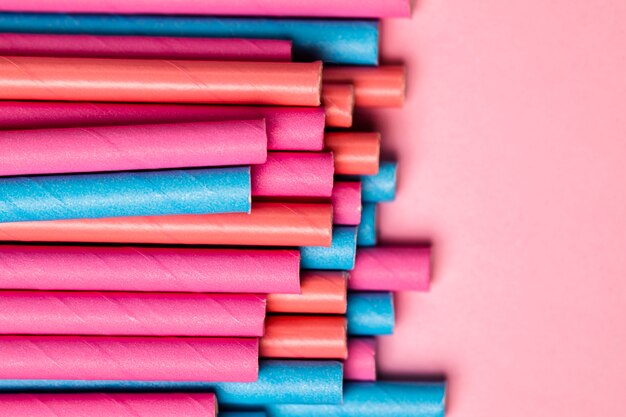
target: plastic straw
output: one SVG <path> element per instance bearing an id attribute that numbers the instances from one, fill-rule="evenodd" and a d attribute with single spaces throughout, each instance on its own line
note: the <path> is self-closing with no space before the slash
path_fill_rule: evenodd
<path id="1" fill-rule="evenodd" d="M 346 319 L 341 316 L 313 316 L 280 315 L 267 317 L 265 334 L 260 340 L 260 356 L 267 358 L 299 358 L 322 359 L 346 359 L 347 352 Z"/>
<path id="2" fill-rule="evenodd" d="M 303 271 L 301 275 L 301 294 L 269 294 L 267 297 L 267 311 L 273 313 L 292 313 L 315 314 L 346 314 L 347 296 L 346 292 L 347 288 L 348 273 L 341 271 Z"/>
<path id="3" fill-rule="evenodd" d="M 326 125 L 332 127 L 351 127 L 353 122 L 353 115 L 355 99 L 354 88 L 351 84 L 325 84 L 322 89 L 322 104 L 324 108 L 326 116 Z"/>
<path id="4" fill-rule="evenodd" d="M 168 417 L 180 416 L 191 417 L 216 417 L 217 407 L 215 395 L 210 393 L 201 394 L 195 393 L 150 393 L 132 394 L 124 393 L 64 394 L 51 394 L 38 393 L 34 394 L 0 394 L 0 407 L 7 416 L 22 417 Z"/>
<path id="5" fill-rule="evenodd" d="M 236 294 L 147 293 L 34 291 L 6 291 L 0 291 L 0 334 L 20 334 L 61 335 L 65 334 L 131 336 L 228 336 L 260 337 L 264 334 L 265 296 Z"/>
<path id="6" fill-rule="evenodd" d="M 344 385 L 344 401 L 342 405 L 276 405 L 268 407 L 268 415 L 274 417 L 399 417 L 444 417 L 446 389 L 445 383 L 431 382 L 400 382 L 381 381 L 377 382 L 349 382 Z"/>
<path id="7" fill-rule="evenodd" d="M 42 0 L 23 0 L 18 3 L 0 5 L 0 10 L 9 11 L 71 13 L 109 13 L 132 14 L 176 14 L 199 15 L 230 15 L 269 16 L 334 17 L 354 18 L 359 17 L 371 18 L 394 17 L 410 17 L 410 7 L 409 0 L 370 0 L 366 1 L 350 0 L 339 2 L 328 0 L 319 0 L 315 2 L 300 0 L 242 0 L 235 2 L 227 0 L 212 0 L 208 2 L 192 2 L 181 0 L 173 0 L 166 2 L 156 2 L 148 0 L 110 0 L 105 3 L 93 2 L 87 2 L 79 0 L 60 0 L 53 2 Z"/>
<path id="8" fill-rule="evenodd" d="M 179 381 L 249 382 L 257 380 L 258 368 L 258 340 L 253 338 L 212 338 L 126 337 L 62 336 L 0 336 L 0 379 L 58 379 L 89 380 L 144 380 L 153 381 L 164 380 Z"/>
<path id="9" fill-rule="evenodd" d="M 377 203 L 363 203 L 362 208 L 361 221 L 358 228 L 357 237 L 357 246 L 362 247 L 369 247 L 377 245 Z M 0 226 L 0 234 L 2 230 Z"/>
<path id="10" fill-rule="evenodd" d="M 381 246 L 369 248 L 362 248 L 357 251 L 355 267 L 352 272 L 349 284 L 349 288 L 356 290 L 391 291 L 428 291 L 430 286 L 430 267 L 431 251 L 430 247 L 392 246 Z"/>
<path id="11" fill-rule="evenodd" d="M 328 132 L 325 137 L 325 148 L 333 153 L 335 164 L 335 173 L 339 175 L 376 175 L 379 171 L 380 144 L 381 140 L 379 133 L 339 132 Z"/>
<path id="12" fill-rule="evenodd" d="M 367 381 L 376 381 L 376 338 L 360 338 L 352 338 L 348 339 L 348 356 L 344 363 L 344 380 Z"/>
<path id="13" fill-rule="evenodd" d="M 354 261 L 356 249 L 356 234 L 357 230 L 355 227 L 337 226 L 333 228 L 332 243 L 330 247 L 310 246 L 300 247 L 301 258 L 301 268 L 306 269 L 329 270 L 351 270 L 354 266 Z"/>
<path id="14" fill-rule="evenodd" d="M 396 196 L 397 168 L 397 162 L 381 162 L 378 174 L 369 176 L 364 176 L 360 177 L 362 184 L 362 196 L 363 202 L 386 202 L 393 201 Z"/>
<path id="15" fill-rule="evenodd" d="M 122 247 L 66 246 L 25 246 L 1 245 L 0 250 L 0 288 L 9 289 L 42 290 L 188 292 L 299 293 L 299 256 L 296 250 L 254 250 L 220 249 Z"/>
<path id="16" fill-rule="evenodd" d="M 361 221 L 361 182 L 335 182 L 331 198 L 334 216 L 333 219 L 334 224 L 341 225 L 358 225 Z"/>
<path id="17" fill-rule="evenodd" d="M 65 242 L 126 243 L 209 245 L 296 246 L 330 246 L 332 238 L 332 206 L 327 204 L 269 203 L 253 203 L 250 214 L 238 213 L 199 215 L 182 215 L 68 220 L 0 223 L 0 239 L 10 241 Z"/>
<path id="18" fill-rule="evenodd" d="M 323 77 L 325 83 L 348 83 L 354 85 L 355 93 L 355 103 L 356 107 L 401 107 L 404 105 L 406 90 L 406 70 L 404 66 L 380 66 L 378 67 L 331 67 L 325 68 Z"/>
<path id="19" fill-rule="evenodd" d="M 125 126 L 87 127 L 60 129 L 24 130 L 0 132 L 0 176 L 131 170 L 196 167 L 258 164 L 267 161 L 267 136 L 265 132 L 265 121 L 257 120 Z"/>
<path id="20" fill-rule="evenodd" d="M 25 13 L 0 13 L 0 32 L 76 34 L 155 36 L 277 39 L 292 40 L 294 57 L 300 60 L 308 61 L 321 60 L 327 63 L 354 65 L 376 65 L 378 61 L 379 26 L 377 21 L 367 20 L 260 19 L 256 18 L 234 18 L 171 16 L 128 16 L 104 14 L 100 15 Z"/>
<path id="21" fill-rule="evenodd" d="M 267 146 L 269 150 L 319 151 L 323 148 L 324 112 L 322 108 L 282 107 L 211 106 L 191 105 L 159 104 L 107 103 L 53 102 L 25 102 L 5 101 L 0 103 L 0 130 L 16 130 L 121 125 L 204 122 L 213 121 L 266 119 Z"/>
<path id="22" fill-rule="evenodd" d="M 0 58 L 0 98 L 12 100 L 110 101 L 115 102 L 160 102 L 187 103 L 316 106 L 320 104 L 321 79 L 321 62 L 306 63 L 207 61 L 173 60 L 157 60 L 7 56 Z"/>
<path id="23" fill-rule="evenodd" d="M 250 169 L 246 168 L 221 168 L 87 174 L 10 177 L 0 178 L 0 222 L 10 222 L 129 216 L 141 216 L 175 214 L 204 214 L 238 212 L 247 213 L 250 209 Z"/>
<path id="24" fill-rule="evenodd" d="M 291 61 L 291 42 L 282 40 L 198 38 L 130 36 L 82 35 L 0 33 L 0 55 L 23 56 L 47 56 L 109 58 L 209 60 L 227 61 Z"/>
<path id="25" fill-rule="evenodd" d="M 219 383 L 197 382 L 143 381 L 47 380 L 0 380 L 0 391 L 8 392 L 39 391 L 151 391 L 155 392 L 188 391 L 208 391 L 215 392 L 222 406 L 259 408 L 270 404 L 338 404 L 342 403 L 343 368 L 341 363 L 336 361 L 265 360 L 260 362 L 258 380 L 251 383 Z"/>
<path id="26" fill-rule="evenodd" d="M 268 154 L 266 163 L 252 167 L 252 196 L 311 197 L 330 197 L 333 189 L 334 171 L 332 154 L 327 152 L 311 153 L 281 152 L 272 152 Z"/>
<path id="27" fill-rule="evenodd" d="M 348 322 L 348 334 L 352 336 L 369 336 L 388 335 L 393 333 L 395 323 L 393 297 L 392 293 L 388 292 L 352 292 L 348 294 L 347 318 Z"/>

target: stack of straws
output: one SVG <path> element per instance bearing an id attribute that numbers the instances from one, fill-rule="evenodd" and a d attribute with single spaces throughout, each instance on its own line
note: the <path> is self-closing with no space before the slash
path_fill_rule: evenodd
<path id="1" fill-rule="evenodd" d="M 0 406 L 8 416 L 206 417 L 217 414 L 232 417 L 296 417 L 443 416 L 445 383 L 376 381 L 374 336 L 392 333 L 394 326 L 392 291 L 429 290 L 430 248 L 376 246 L 376 203 L 393 200 L 396 187 L 396 163 L 380 161 L 380 134 L 339 130 L 353 126 L 353 107 L 400 107 L 404 101 L 405 73 L 401 66 L 378 66 L 378 21 L 353 19 L 409 16 L 409 0 L 213 0 L 204 2 L 188 0 L 24 0 L 0 2 L 0 240 Z M 233 15 L 270 17 L 207 17 Z"/>

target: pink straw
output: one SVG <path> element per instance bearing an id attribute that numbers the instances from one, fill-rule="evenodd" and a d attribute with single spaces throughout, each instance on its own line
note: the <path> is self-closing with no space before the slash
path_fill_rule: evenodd
<path id="1" fill-rule="evenodd" d="M 334 167 L 332 154 L 327 152 L 311 153 L 281 152 L 269 152 L 266 164 L 252 166 L 252 195 L 259 197 L 275 197 L 279 196 L 286 197 L 330 197 L 332 193 L 334 177 Z"/>
<path id="2" fill-rule="evenodd" d="M 333 207 L 333 223 L 339 225 L 351 225 L 355 226 L 360 224 L 362 207 L 361 204 L 361 182 L 335 182 L 333 190 L 331 200 Z"/>
<path id="3" fill-rule="evenodd" d="M 264 120 L 237 121 L 121 126 L 90 127 L 55 129 L 5 131 L 0 133 L 0 176 L 64 173 L 131 170 L 239 165 L 264 163 L 267 157 L 267 139 Z"/>
<path id="4" fill-rule="evenodd" d="M 38 34 L 0 33 L 0 55 L 25 56 L 45 56 L 111 58 L 213 60 L 234 61 L 291 61 L 291 41 L 281 40 L 201 38 L 183 37 L 119 36 L 97 35 Z"/>
<path id="5" fill-rule="evenodd" d="M 216 417 L 217 405 L 215 395 L 211 393 L 58 393 L 51 394 L 38 393 L 0 394 L 0 408 L 5 416 L 22 417 L 167 417 L 177 416 L 194 417 Z"/>
<path id="6" fill-rule="evenodd" d="M 203 122 L 211 121 L 265 119 L 268 139 L 268 150 L 318 151 L 323 149 L 325 118 L 324 108 L 214 106 L 192 105 L 159 104 L 93 103 L 67 102 L 27 102 L 5 101 L 0 103 L 0 130 L 15 130 L 120 125 Z"/>
<path id="7" fill-rule="evenodd" d="M 349 288 L 354 290 L 377 291 L 428 291 L 430 284 L 430 261 L 431 251 L 429 247 L 391 246 L 361 248 L 357 250 L 355 266 L 351 273 Z"/>
<path id="8" fill-rule="evenodd" d="M 0 334 L 53 334 L 163 336 L 223 336 L 261 337 L 264 333 L 265 297 L 251 294 L 146 293 L 34 291 L 0 291 Z"/>
<path id="9" fill-rule="evenodd" d="M 75 246 L 23 246 L 5 245 L 0 247 L 0 288 L 9 289 L 42 290 L 188 292 L 299 293 L 299 270 L 300 256 L 298 250 L 257 250 L 169 248 Z"/>
<path id="10" fill-rule="evenodd" d="M 344 379 L 348 380 L 365 381 L 376 381 L 376 340 L 373 338 L 350 338 L 348 341 L 348 356 L 344 363 Z"/>
<path id="11" fill-rule="evenodd" d="M 0 379 L 38 379 L 93 380 L 186 381 L 224 382 L 254 382 L 258 375 L 258 338 L 185 338 L 163 337 L 105 337 L 83 336 L 0 336 Z"/>

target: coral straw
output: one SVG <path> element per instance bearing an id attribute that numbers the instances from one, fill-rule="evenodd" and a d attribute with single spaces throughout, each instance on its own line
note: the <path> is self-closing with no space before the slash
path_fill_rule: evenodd
<path id="1" fill-rule="evenodd" d="M 246 213 L 250 211 L 250 171 L 248 167 L 235 168 L 185 169 L 154 171 L 123 172 L 6 177 L 0 178 L 0 223 L 9 222 L 131 216 L 143 216 L 177 214 Z"/>
<path id="2" fill-rule="evenodd" d="M 11 57 L 0 57 L 0 98 L 15 100 L 43 100 L 194 103 L 316 106 L 320 104 L 321 63 L 293 63 L 163 60 L 38 57 Z"/>
<path id="3" fill-rule="evenodd" d="M 324 108 L 326 116 L 326 125 L 332 127 L 351 127 L 353 122 L 353 114 L 355 98 L 354 89 L 351 84 L 325 84 L 322 89 L 322 104 Z"/>
<path id="4" fill-rule="evenodd" d="M 347 355 L 346 322 L 345 318 L 341 316 L 299 316 L 295 315 L 287 316 L 271 316 L 266 319 L 265 335 L 260 339 L 260 356 L 268 358 L 308 358 L 331 359 L 345 359 Z"/>
<path id="5" fill-rule="evenodd" d="M 363 338 L 348 338 L 348 356 L 344 363 L 344 379 L 348 380 L 365 381 L 376 381 L 376 342 L 375 338 Z"/>
<path id="6" fill-rule="evenodd" d="M 301 294 L 268 294 L 267 299 L 267 311 L 273 313 L 320 314 L 346 314 L 347 297 L 346 293 L 347 287 L 348 273 L 343 271 L 303 271 L 301 275 Z"/>
<path id="7" fill-rule="evenodd" d="M 67 246 L 25 246 L 1 245 L 0 250 L 0 288 L 11 289 L 43 290 L 185 292 L 299 293 L 299 256 L 296 250 L 258 250 L 170 248 L 119 247 Z"/>
<path id="8" fill-rule="evenodd" d="M 406 71 L 404 66 L 380 66 L 378 67 L 329 67 L 324 69 L 323 79 L 325 83 L 349 83 L 354 85 L 355 91 L 355 105 L 358 107 L 400 107 L 404 105 L 406 89 Z"/>
<path id="9" fill-rule="evenodd" d="M 264 119 L 238 121 L 122 126 L 89 127 L 56 129 L 0 131 L 0 176 L 152 169 L 258 164 L 267 161 L 267 138 Z"/>
<path id="10" fill-rule="evenodd" d="M 349 288 L 354 290 L 377 291 L 428 291 L 430 284 L 430 269 L 431 247 L 393 246 L 379 246 L 368 248 L 361 248 L 357 250 L 355 267 L 351 273 Z"/>
<path id="11" fill-rule="evenodd" d="M 167 2 L 154 2 L 150 0 L 109 0 L 105 3 L 89 2 L 78 0 L 57 0 L 53 2 L 42 0 L 23 0 L 18 3 L 12 4 L 0 5 L 0 10 L 8 11 L 69 13 L 107 13 L 130 14 L 176 14 L 199 15 L 224 15 L 279 16 L 365 18 L 402 17 L 410 17 L 410 5 L 409 0 L 346 0 L 339 2 L 328 0 L 319 0 L 315 2 L 304 0 L 240 0 L 236 2 L 229 0 L 211 0 L 210 2 L 177 0 L 171 0 Z"/>
<path id="12" fill-rule="evenodd" d="M 331 198 L 334 214 L 333 223 L 339 225 L 358 225 L 361 221 L 361 213 L 362 209 L 361 204 L 361 182 L 341 182 L 335 182 Z"/>
<path id="13" fill-rule="evenodd" d="M 379 133 L 337 132 L 328 132 L 325 137 L 325 148 L 333 153 L 335 164 L 335 173 L 339 175 L 374 175 L 378 173 L 379 169 L 380 144 L 381 140 Z"/>
<path id="14" fill-rule="evenodd" d="M 321 151 L 324 144 L 324 112 L 322 108 L 284 107 L 208 106 L 192 105 L 158 104 L 57 102 L 27 102 L 5 101 L 0 103 L 0 130 L 17 130 L 120 125 L 203 122 L 214 121 L 265 119 L 268 150 Z"/>
<path id="15" fill-rule="evenodd" d="M 283 40 L 201 38 L 177 37 L 116 36 L 45 34 L 0 33 L 0 55 L 23 56 L 43 56 L 109 58 L 205 60 L 232 61 L 291 61 L 291 42 Z"/>
<path id="16" fill-rule="evenodd" d="M 252 382 L 258 378 L 258 340 L 254 338 L 196 338 L 150 337 L 50 336 L 0 336 L 0 379 L 58 379 L 111 380 L 153 380 L 229 382 Z"/>
<path id="17" fill-rule="evenodd" d="M 265 297 L 249 294 L 140 293 L 136 292 L 121 293 L 117 292 L 9 291 L 0 291 L 0 334 L 54 334 L 164 336 L 234 336 L 257 337 L 264 335 Z"/>
<path id="18" fill-rule="evenodd" d="M 259 364 L 258 380 L 250 383 L 225 382 L 227 383 L 161 381 L 144 381 L 122 380 L 117 381 L 75 380 L 0 380 L 0 390 L 6 392 L 43 391 L 134 391 L 213 391 L 218 397 L 221 405 L 232 407 L 260 408 L 272 404 L 342 404 L 343 366 L 339 361 L 283 360 L 262 360 Z"/>
<path id="19" fill-rule="evenodd" d="M 327 204 L 267 203 L 253 203 L 250 214 L 244 213 L 211 214 L 207 215 L 182 215 L 139 217 L 121 217 L 93 219 L 0 223 L 0 240 L 13 241 L 125 243 L 208 245 L 294 246 L 330 246 L 332 237 L 332 206 Z"/>
<path id="20" fill-rule="evenodd" d="M 34 393 L 32 394 L 0 394 L 0 407 L 7 416 L 50 417 L 168 417 L 180 416 L 191 417 L 215 417 L 217 412 L 217 405 L 215 395 L 211 393 L 92 393 L 66 394 Z"/>
<path id="21" fill-rule="evenodd" d="M 334 176 L 333 155 L 327 152 L 314 153 L 272 152 L 267 155 L 267 160 L 264 164 L 252 166 L 252 196 L 313 197 L 330 197 L 333 189 Z"/>

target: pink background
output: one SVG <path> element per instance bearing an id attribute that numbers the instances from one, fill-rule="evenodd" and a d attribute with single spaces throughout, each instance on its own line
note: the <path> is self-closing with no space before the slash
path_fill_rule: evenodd
<path id="1" fill-rule="evenodd" d="M 405 61 L 410 69 L 409 99 L 404 110 L 371 111 L 373 121 L 382 129 L 387 150 L 399 155 L 401 182 L 398 200 L 382 209 L 382 232 L 385 240 L 432 240 L 435 252 L 434 283 L 431 294 L 403 294 L 397 297 L 399 324 L 395 336 L 382 338 L 380 367 L 385 375 L 445 374 L 449 379 L 449 417 L 626 416 L 626 70 L 626 2 L 622 0 L 506 0 L 421 0 L 411 21 L 395 20 L 384 24 L 383 52 L 387 62 Z"/>

